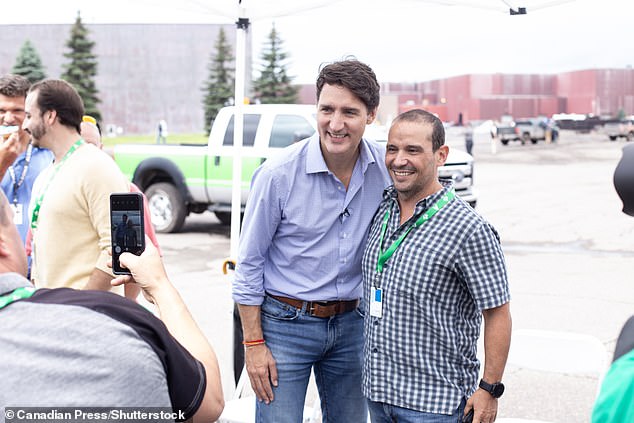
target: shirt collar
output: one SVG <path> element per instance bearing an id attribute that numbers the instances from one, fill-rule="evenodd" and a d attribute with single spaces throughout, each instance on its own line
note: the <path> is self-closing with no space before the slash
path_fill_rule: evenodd
<path id="1" fill-rule="evenodd" d="M 442 189 L 418 201 L 415 209 L 414 216 L 418 215 L 424 211 L 437 201 L 450 190 L 453 186 L 453 182 L 441 179 L 438 181 L 442 184 Z M 394 186 L 395 185 L 391 185 L 385 189 L 383 195 L 384 200 L 391 200 L 395 202 L 397 201 L 397 192 Z"/>
<path id="2" fill-rule="evenodd" d="M 324 158 L 321 150 L 319 133 L 316 132 L 308 139 L 308 143 L 306 159 L 306 169 L 307 173 L 311 173 L 330 172 Z M 360 145 L 360 154 L 359 156 L 361 168 L 364 174 L 370 164 L 375 163 L 375 161 L 367 141 L 362 137 Z"/>
<path id="3" fill-rule="evenodd" d="M 10 272 L 0 274 L 0 295 L 3 295 L 12 291 L 18 288 L 25 287 L 32 287 L 32 284 L 25 278 L 21 274 Z"/>

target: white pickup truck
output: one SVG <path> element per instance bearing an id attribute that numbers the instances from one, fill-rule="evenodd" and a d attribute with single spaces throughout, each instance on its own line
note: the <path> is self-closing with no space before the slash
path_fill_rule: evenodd
<path id="1" fill-rule="evenodd" d="M 213 211 L 222 223 L 229 223 L 232 189 L 234 106 L 221 109 L 212 126 L 207 145 L 116 145 L 114 151 L 115 160 L 125 175 L 145 192 L 148 200 L 153 222 L 158 232 L 176 232 L 180 230 L 187 215 L 192 212 L 201 213 L 207 210 Z M 246 204 L 252 175 L 257 167 L 265 160 L 287 146 L 311 135 L 316 131 L 316 105 L 248 105 L 243 107 L 244 114 L 242 160 L 242 207 Z M 451 149 L 447 162 L 439 171 L 440 178 L 454 179 L 457 193 L 475 207 L 477 199 L 473 189 L 473 158 L 466 153 Z M 366 137 L 386 142 L 386 131 L 370 125 L 366 131 Z"/>

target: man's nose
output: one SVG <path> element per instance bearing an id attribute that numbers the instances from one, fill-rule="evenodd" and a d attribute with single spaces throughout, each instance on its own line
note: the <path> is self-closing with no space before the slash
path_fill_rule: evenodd
<path id="1" fill-rule="evenodd" d="M 7 126 L 19 125 L 19 121 L 17 116 L 18 115 L 11 111 L 5 111 L 1 116 L 1 123 Z"/>
<path id="2" fill-rule="evenodd" d="M 339 113 L 333 113 L 332 117 L 331 117 L 329 125 L 331 130 L 335 132 L 340 130 L 344 128 L 344 121 L 343 116 Z"/>
<path id="3" fill-rule="evenodd" d="M 408 162 L 407 155 L 402 151 L 398 151 L 394 156 L 393 165 L 398 166 L 398 167 L 406 165 Z"/>

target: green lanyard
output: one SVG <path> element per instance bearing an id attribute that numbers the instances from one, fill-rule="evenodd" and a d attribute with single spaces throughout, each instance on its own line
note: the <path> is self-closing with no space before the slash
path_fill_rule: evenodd
<path id="1" fill-rule="evenodd" d="M 381 251 L 385 234 L 390 216 L 390 210 L 388 209 L 384 215 L 379 243 L 379 250 L 377 266 L 377 273 L 381 273 L 386 262 L 394 253 L 411 230 L 420 226 L 431 218 L 447 204 L 455 198 L 455 192 L 452 188 L 434 204 L 420 216 L 418 220 L 405 231 L 397 240 L 393 242 L 387 250 Z"/>
<path id="2" fill-rule="evenodd" d="M 53 173 L 50 177 L 46 185 L 37 199 L 35 203 L 32 215 L 31 222 L 31 228 L 36 230 L 39 214 L 44 196 L 52 181 L 55 177 L 59 171 L 63 163 L 83 144 L 86 142 L 81 138 L 75 142 L 63 157 L 60 162 L 60 163 L 55 166 Z"/>
<path id="3" fill-rule="evenodd" d="M 13 291 L 0 297 L 0 309 L 5 307 L 12 303 L 21 299 L 25 299 L 31 297 L 35 293 L 36 289 L 33 287 L 22 287 L 16 289 Z"/>

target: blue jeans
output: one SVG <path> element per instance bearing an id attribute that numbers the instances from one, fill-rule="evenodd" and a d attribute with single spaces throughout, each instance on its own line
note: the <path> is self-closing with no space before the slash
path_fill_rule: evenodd
<path id="1" fill-rule="evenodd" d="M 363 346 L 363 317 L 358 310 L 336 315 L 329 318 L 319 318 L 308 315 L 304 312 L 270 297 L 266 296 L 261 307 L 261 318 L 264 337 L 276 362 L 278 374 L 278 386 L 273 388 L 274 399 L 269 405 L 257 400 L 256 411 L 256 423 L 301 423 L 306 393 L 311 371 L 313 368 L 320 398 L 323 423 L 367 423 L 367 403 L 361 392 L 361 381 Z"/>
<path id="2" fill-rule="evenodd" d="M 463 400 L 455 412 L 451 415 L 429 413 L 403 408 L 388 404 L 368 400 L 368 407 L 372 423 L 458 423 L 462 421 L 466 401 Z"/>

